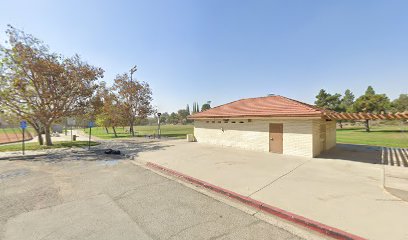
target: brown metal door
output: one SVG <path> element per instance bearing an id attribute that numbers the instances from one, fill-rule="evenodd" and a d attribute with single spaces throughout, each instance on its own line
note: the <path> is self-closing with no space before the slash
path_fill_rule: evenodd
<path id="1" fill-rule="evenodd" d="M 283 124 L 276 124 L 274 123 L 269 125 L 269 151 L 274 153 L 278 153 L 282 154 L 283 152 Z"/>

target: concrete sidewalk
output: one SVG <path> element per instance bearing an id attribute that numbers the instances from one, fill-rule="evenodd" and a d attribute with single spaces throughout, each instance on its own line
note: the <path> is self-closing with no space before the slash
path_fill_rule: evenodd
<path id="1" fill-rule="evenodd" d="M 333 159 L 292 157 L 267 153 L 246 151 L 229 148 L 223 148 L 195 143 L 189 143 L 182 141 L 173 141 L 171 145 L 166 146 L 159 151 L 140 152 L 136 160 L 144 162 L 152 162 L 221 187 L 266 203 L 285 210 L 369 239 L 408 239 L 407 223 L 408 209 L 408 203 L 388 193 L 383 187 L 383 165 Z"/>

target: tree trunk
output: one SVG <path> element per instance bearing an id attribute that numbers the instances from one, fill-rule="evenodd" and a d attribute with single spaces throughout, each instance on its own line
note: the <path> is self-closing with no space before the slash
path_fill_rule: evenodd
<path id="1" fill-rule="evenodd" d="M 112 126 L 113 132 L 114 132 L 114 136 L 117 137 L 117 135 L 116 130 L 114 126 Z"/>
<path id="2" fill-rule="evenodd" d="M 52 145 L 51 134 L 50 126 L 48 125 L 46 125 L 45 128 L 45 136 L 46 144 L 47 146 L 51 146 Z"/>
<path id="3" fill-rule="evenodd" d="M 365 121 L 365 128 L 366 132 L 370 132 L 369 121 L 367 118 Z"/>
<path id="4" fill-rule="evenodd" d="M 134 126 L 134 118 L 132 117 L 130 121 L 130 130 L 133 138 L 135 136 L 134 129 L 133 124 Z"/>
<path id="5" fill-rule="evenodd" d="M 339 124 L 340 129 L 344 128 L 343 127 L 342 122 L 340 119 Z"/>
<path id="6" fill-rule="evenodd" d="M 105 127 L 106 134 L 109 134 L 109 131 L 107 127 Z"/>
<path id="7" fill-rule="evenodd" d="M 131 123 L 130 126 L 130 131 L 132 135 L 133 138 L 135 136 L 134 132 L 133 123 Z"/>
<path id="8" fill-rule="evenodd" d="M 38 141 L 39 145 L 44 145 L 44 141 L 42 135 L 41 129 L 39 129 L 35 128 L 36 134 L 37 132 Z"/>

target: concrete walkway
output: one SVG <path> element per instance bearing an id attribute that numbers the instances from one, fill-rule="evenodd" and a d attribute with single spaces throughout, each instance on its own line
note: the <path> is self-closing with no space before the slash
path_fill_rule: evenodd
<path id="1" fill-rule="evenodd" d="M 408 239 L 407 223 L 408 209 L 408 203 L 388 193 L 383 187 L 383 165 L 370 163 L 366 161 L 347 160 L 346 158 L 329 158 L 329 154 L 323 158 L 313 158 L 292 157 L 267 153 L 255 152 L 227 148 L 223 148 L 196 143 L 189 143 L 179 140 L 168 144 L 159 151 L 140 152 L 136 160 L 143 162 L 152 162 L 252 198 L 314 220 L 369 239 Z M 408 168 L 398 168 L 406 172 Z"/>

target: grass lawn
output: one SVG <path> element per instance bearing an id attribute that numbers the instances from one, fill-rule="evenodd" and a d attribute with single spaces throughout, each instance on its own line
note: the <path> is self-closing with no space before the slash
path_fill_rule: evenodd
<path id="1" fill-rule="evenodd" d="M 39 144 L 35 142 L 27 143 L 25 145 L 25 150 L 39 150 L 50 149 L 58 148 L 79 147 L 84 147 L 88 146 L 88 141 L 73 141 L 75 142 L 67 141 L 63 141 L 57 142 L 59 141 L 55 142 L 54 142 L 52 146 L 39 145 Z M 18 143 L 5 145 L 0 145 L 0 152 L 13 151 L 21 151 L 22 147 L 22 143 Z M 99 143 L 91 141 L 91 146 L 99 145 Z"/>
<path id="2" fill-rule="evenodd" d="M 340 143 L 361 144 L 366 145 L 390 147 L 408 147 L 408 126 L 399 126 L 386 125 L 382 126 L 371 126 L 371 132 L 365 132 L 364 127 L 352 127 L 340 129 L 337 129 L 337 142 Z M 161 128 L 162 136 L 181 138 L 185 138 L 187 134 L 193 134 L 193 125 L 162 125 Z M 109 133 L 108 135 L 103 127 L 92 128 L 92 135 L 105 139 L 110 139 L 115 137 L 111 128 L 109 128 Z M 157 133 L 157 126 L 136 126 L 135 129 L 139 137 L 152 134 Z M 122 127 L 117 128 L 118 138 L 131 137 L 130 133 L 126 133 Z M 84 131 L 88 134 L 88 128 Z"/>
<path id="3" fill-rule="evenodd" d="M 161 125 L 161 135 L 167 137 L 181 138 L 185 138 L 187 134 L 193 134 L 193 125 Z M 146 135 L 150 135 L 157 134 L 157 126 L 135 126 L 135 132 L 138 137 L 143 137 Z M 109 132 L 107 134 L 105 128 L 101 127 L 92 128 L 92 135 L 100 138 L 105 139 L 115 138 L 112 128 L 108 128 Z M 131 137 L 131 134 L 125 132 L 125 129 L 128 129 L 128 127 L 125 128 L 119 127 L 116 130 L 118 138 Z M 85 129 L 85 133 L 88 133 L 89 129 Z"/>
<path id="4" fill-rule="evenodd" d="M 365 129 L 363 127 L 349 128 L 337 129 L 336 136 L 337 134 L 337 143 L 342 143 L 359 144 L 376 146 L 393 147 L 397 147 L 408 148 L 408 126 L 373 126 L 370 128 L 371 132 L 365 132 Z"/>

